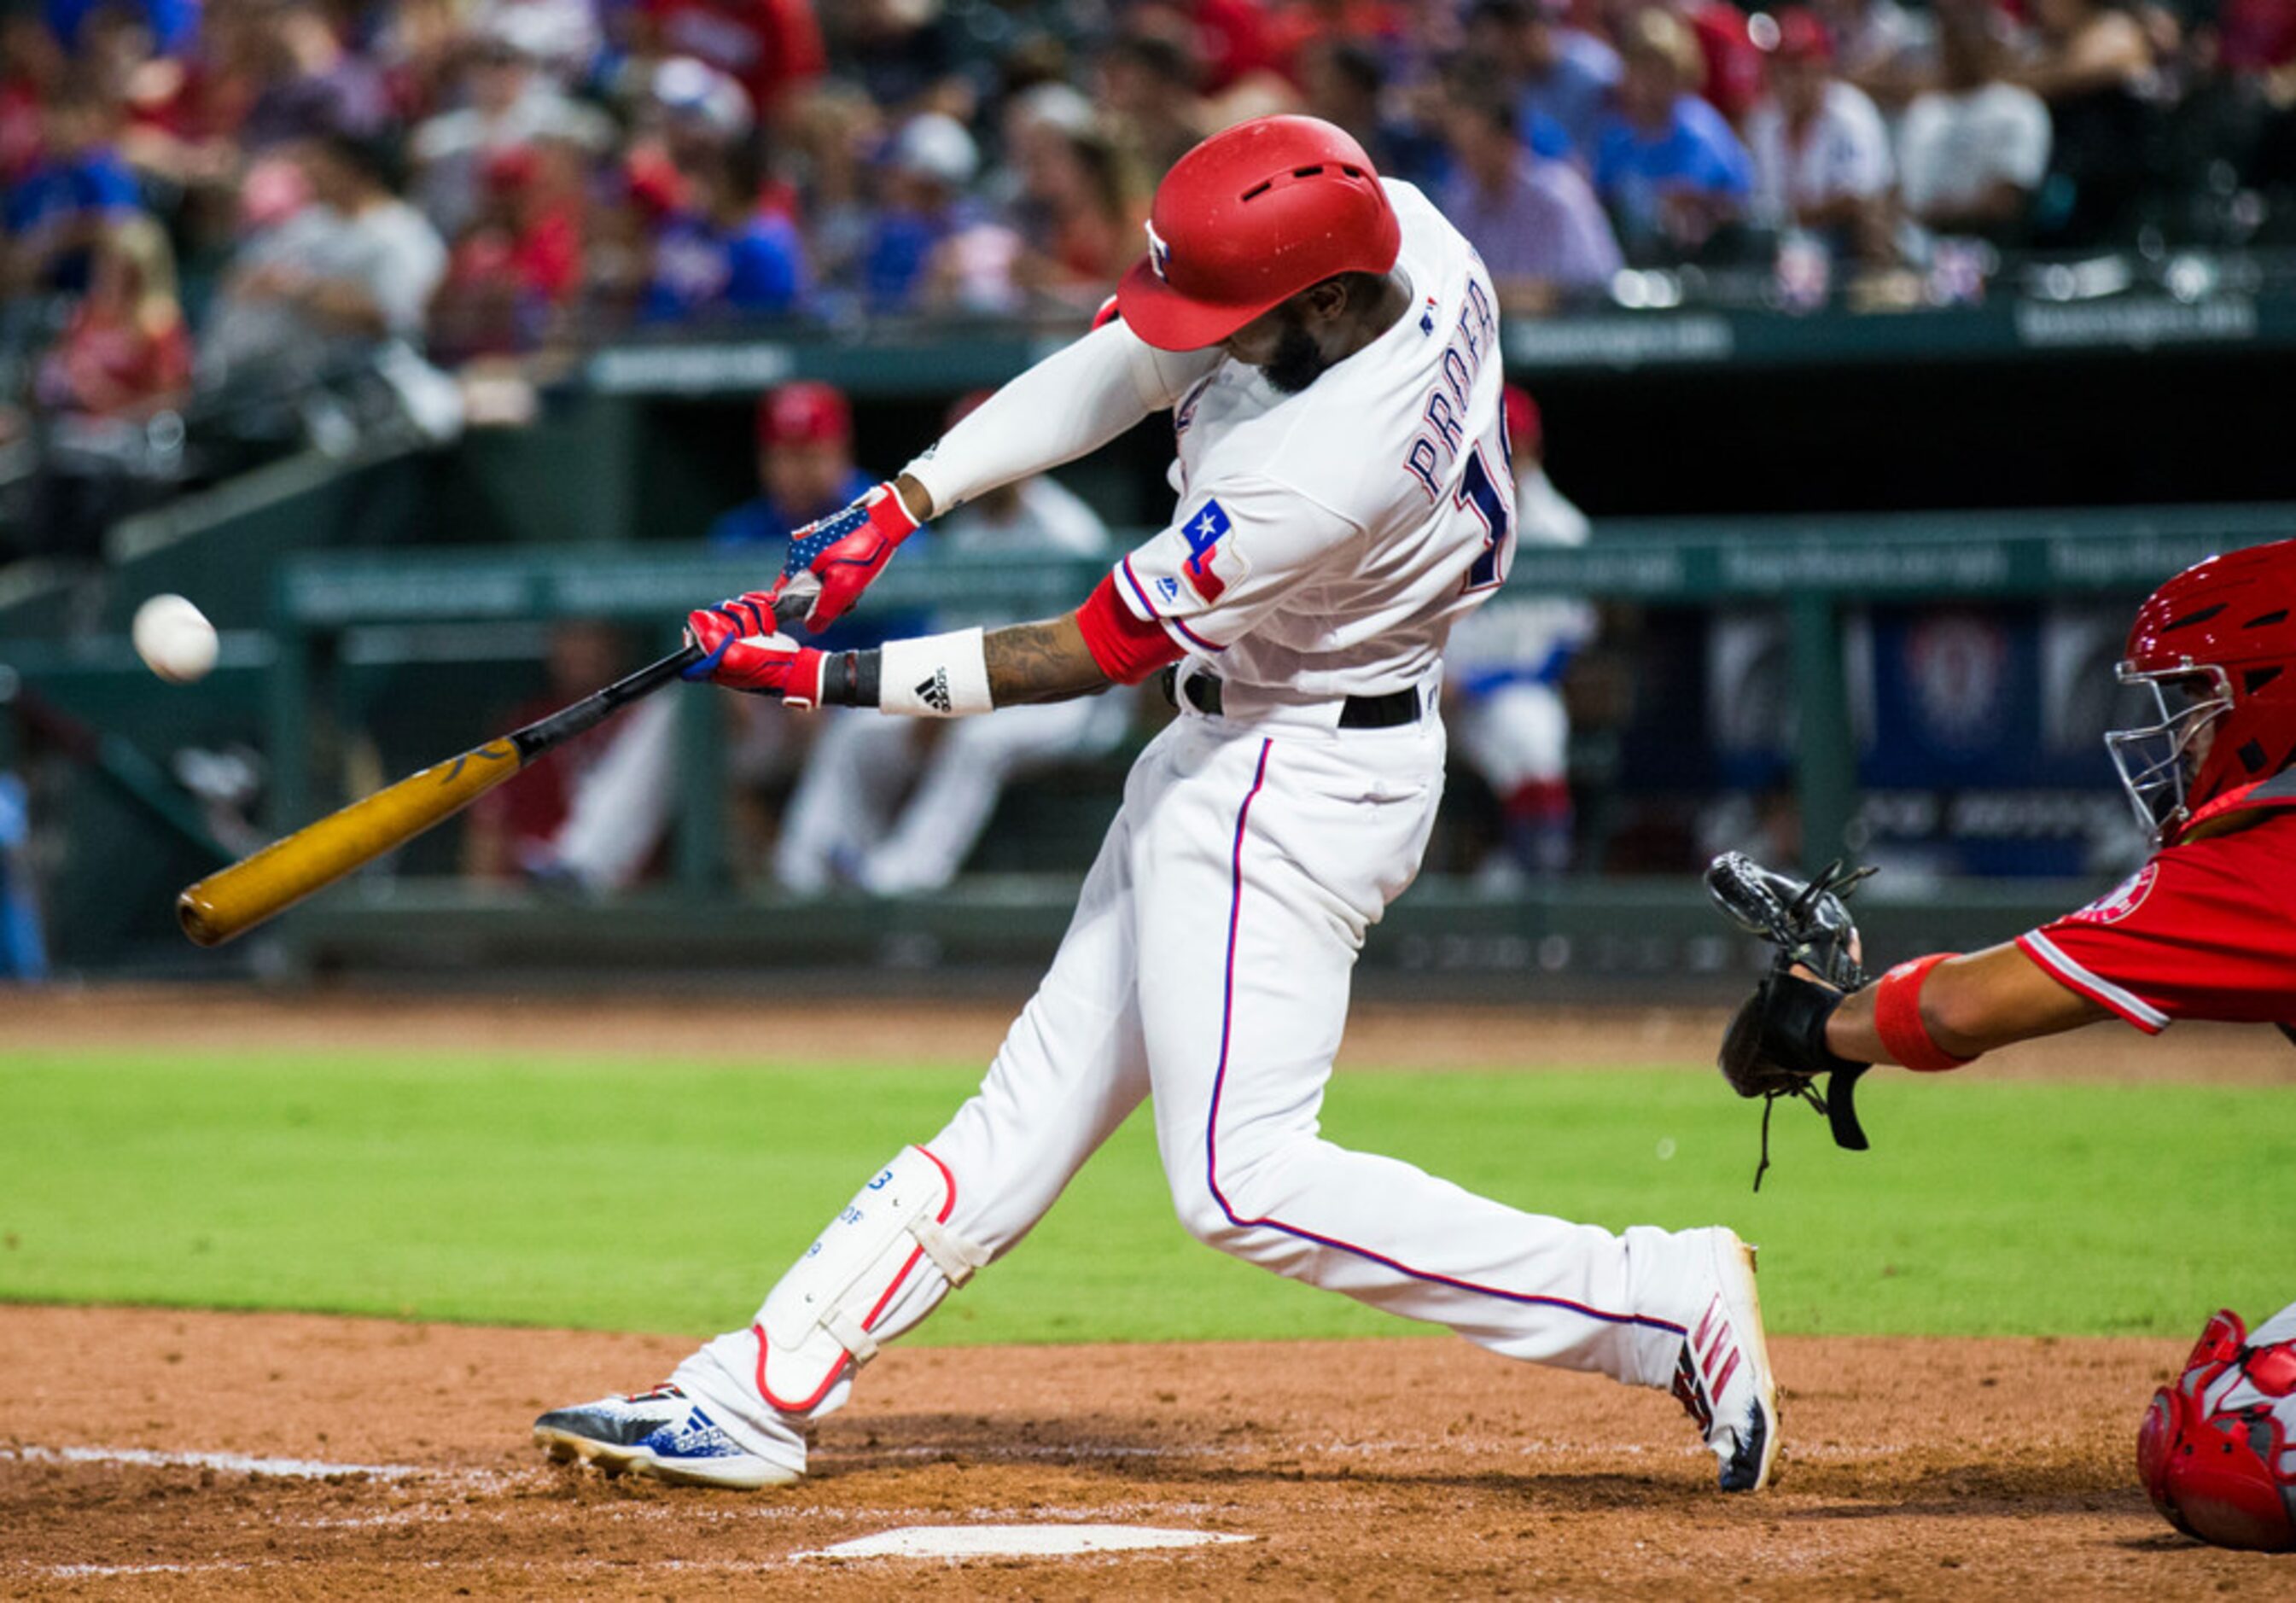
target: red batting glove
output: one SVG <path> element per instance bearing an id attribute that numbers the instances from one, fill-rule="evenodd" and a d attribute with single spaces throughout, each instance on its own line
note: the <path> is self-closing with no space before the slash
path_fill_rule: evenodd
<path id="1" fill-rule="evenodd" d="M 770 593 L 773 597 L 812 598 L 804 621 L 807 630 L 818 633 L 852 608 L 901 543 L 921 525 L 909 513 L 893 483 L 883 481 L 838 513 L 792 532 L 783 574 Z"/>
<path id="2" fill-rule="evenodd" d="M 824 653 L 799 644 L 776 630 L 770 592 L 753 592 L 688 614 L 686 639 L 705 654 L 681 672 L 688 680 L 706 680 L 754 694 L 778 695 L 788 706 L 809 711 L 820 705 Z"/>

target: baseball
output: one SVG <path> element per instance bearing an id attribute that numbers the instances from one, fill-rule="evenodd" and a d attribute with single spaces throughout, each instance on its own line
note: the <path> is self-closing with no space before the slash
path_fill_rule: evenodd
<path id="1" fill-rule="evenodd" d="M 155 675 L 172 683 L 188 683 L 202 678 L 216 664 L 219 642 L 214 627 L 193 602 L 177 594 L 160 594 L 148 598 L 136 609 L 130 631 L 136 653 Z"/>

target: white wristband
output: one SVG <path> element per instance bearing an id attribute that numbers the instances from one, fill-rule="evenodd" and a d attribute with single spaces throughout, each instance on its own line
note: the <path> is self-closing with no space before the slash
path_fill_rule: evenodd
<path id="1" fill-rule="evenodd" d="M 879 710 L 887 714 L 925 717 L 955 717 L 986 712 L 993 709 L 985 656 L 984 629 L 975 629 L 922 637 L 889 641 L 881 648 Z"/>

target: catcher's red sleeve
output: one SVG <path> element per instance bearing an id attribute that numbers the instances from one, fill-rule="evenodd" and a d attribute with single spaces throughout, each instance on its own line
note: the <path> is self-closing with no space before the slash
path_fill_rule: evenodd
<path id="1" fill-rule="evenodd" d="M 1104 577 L 1078 612 L 1078 621 L 1086 645 L 1098 666 L 1112 681 L 1128 685 L 1139 683 L 1152 673 L 1179 660 L 1184 654 L 1157 623 L 1140 618 L 1118 597 L 1112 574 Z"/>
<path id="2" fill-rule="evenodd" d="M 2166 848 L 2105 897 L 2019 938 L 2020 949 L 2061 983 L 2100 1004 L 2142 1031 L 2156 1034 L 2179 1017 L 2253 1023 L 2287 1023 L 2296 1020 L 2296 811 L 2284 811 L 2234 834 Z"/>

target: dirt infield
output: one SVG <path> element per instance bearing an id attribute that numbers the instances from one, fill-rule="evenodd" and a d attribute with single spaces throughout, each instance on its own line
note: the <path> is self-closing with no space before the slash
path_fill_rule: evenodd
<path id="1" fill-rule="evenodd" d="M 2156 1341 L 1784 1339 L 1776 1355 L 1790 1390 L 1780 1481 L 1765 1495 L 1726 1499 L 1710 1490 L 1712 1467 L 1670 1399 L 1495 1359 L 1457 1341 L 891 1352 L 851 1406 L 822 1426 L 814 1478 L 794 1489 L 749 1495 L 673 1490 L 545 1465 L 524 1438 L 539 1409 L 655 1377 L 685 1350 L 674 1340 L 285 1316 L 0 1308 L 0 1591 L 11 1595 L 881 1596 L 922 1578 L 945 1596 L 1593 1597 L 1746 1594 L 1800 1598 L 2296 1595 L 2296 1559 L 2218 1552 L 2181 1540 L 2154 1517 L 2132 1483 L 2132 1434 L 2144 1399 L 2176 1355 Z M 1180 1527 L 1251 1537 L 1218 1549 L 1057 1559 L 834 1561 L 793 1555 L 899 1526 L 1078 1522 Z M 191 1461 L 196 1452 L 269 1460 Z"/>
<path id="2" fill-rule="evenodd" d="M 712 994 L 671 998 L 578 996 L 547 990 L 479 997 L 357 991 L 277 995 L 246 987 L 60 988 L 7 998 L 3 1040 L 17 1048 L 102 1046 L 206 1051 L 260 1048 L 330 1050 L 384 1043 L 411 1052 L 558 1052 L 717 1062 L 801 1061 L 987 1065 L 1026 995 L 969 1001 L 835 998 L 815 1003 Z M 1447 1004 L 1360 1004 L 1351 1010 L 1339 1068 L 1515 1068 L 1672 1065 L 1710 1072 L 1726 1013 L 1675 1007 L 1578 1008 Z M 2165 1044 L 2114 1023 L 2024 1045 L 1986 1059 L 1985 1078 L 2296 1085 L 2296 1050 L 2271 1030 L 2185 1023 Z"/>

